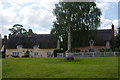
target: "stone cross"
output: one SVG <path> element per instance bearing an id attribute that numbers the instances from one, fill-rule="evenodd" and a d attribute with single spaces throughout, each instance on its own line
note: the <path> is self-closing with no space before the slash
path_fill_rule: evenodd
<path id="1" fill-rule="evenodd" d="M 70 30 L 71 25 L 69 23 L 68 26 L 68 48 L 67 52 L 70 52 L 71 50 L 71 28 Z"/>

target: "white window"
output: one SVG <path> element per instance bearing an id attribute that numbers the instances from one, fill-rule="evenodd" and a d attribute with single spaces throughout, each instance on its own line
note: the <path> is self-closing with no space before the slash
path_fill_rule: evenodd
<path id="1" fill-rule="evenodd" d="M 39 45 L 34 45 L 33 48 L 39 48 Z"/>
<path id="2" fill-rule="evenodd" d="M 106 41 L 106 46 L 110 46 L 110 42 L 108 41 Z"/>
<path id="3" fill-rule="evenodd" d="M 89 51 L 90 52 L 94 52 L 94 49 L 90 48 Z"/>
<path id="4" fill-rule="evenodd" d="M 17 45 L 17 48 L 22 48 L 24 46 L 20 45 Z"/>
<path id="5" fill-rule="evenodd" d="M 51 54 L 51 52 L 47 52 L 47 56 L 50 56 Z"/>
<path id="6" fill-rule="evenodd" d="M 12 55 L 15 56 L 19 56 L 19 52 L 13 52 Z"/>
<path id="7" fill-rule="evenodd" d="M 57 57 L 63 57 L 63 53 L 57 53 Z"/>
<path id="8" fill-rule="evenodd" d="M 38 52 L 34 52 L 34 56 L 38 56 L 39 55 Z"/>
<path id="9" fill-rule="evenodd" d="M 93 46 L 94 45 L 94 41 L 92 40 L 89 41 L 90 46 Z"/>

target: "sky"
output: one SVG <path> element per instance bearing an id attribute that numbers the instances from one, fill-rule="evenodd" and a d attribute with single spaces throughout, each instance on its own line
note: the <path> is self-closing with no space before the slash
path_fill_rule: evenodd
<path id="1" fill-rule="evenodd" d="M 55 7 L 55 4 L 59 2 L 59 0 L 0 0 L 0 34 L 2 34 L 2 38 L 4 35 L 8 35 L 10 32 L 7 30 L 10 28 L 15 24 L 22 24 L 27 31 L 30 27 L 33 31 L 34 32 L 40 34 L 49 34 L 53 24 L 53 20 L 54 22 L 56 19 L 52 12 Z M 97 0 L 96 3 L 98 7 L 99 8 L 100 8 L 102 13 L 101 20 L 101 25 L 99 29 L 111 29 L 111 24 L 113 23 L 115 25 L 115 29 L 119 28 L 118 27 L 118 4 L 119 0 Z"/>

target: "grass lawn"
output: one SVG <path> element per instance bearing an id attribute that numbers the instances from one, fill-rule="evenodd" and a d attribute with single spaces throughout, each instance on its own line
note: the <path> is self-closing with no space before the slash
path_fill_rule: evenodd
<path id="1" fill-rule="evenodd" d="M 3 67 L 2 70 L 3 70 L 2 75 L 3 78 L 118 78 L 118 57 L 75 57 L 75 60 L 70 62 L 66 61 L 64 61 L 64 58 L 11 58 L 3 59 L 2 62 L 3 65 L 1 66 Z"/>

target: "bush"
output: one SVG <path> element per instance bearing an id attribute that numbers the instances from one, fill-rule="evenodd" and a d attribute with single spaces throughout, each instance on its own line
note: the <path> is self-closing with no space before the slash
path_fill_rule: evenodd
<path id="1" fill-rule="evenodd" d="M 120 52 L 120 48 L 114 48 L 114 51 L 119 52 Z"/>
<path id="2" fill-rule="evenodd" d="M 6 53 L 2 52 L 2 58 L 5 58 L 5 54 Z"/>
<path id="3" fill-rule="evenodd" d="M 111 50 L 109 49 L 102 48 L 98 50 L 101 52 L 111 52 Z"/>
<path id="4" fill-rule="evenodd" d="M 66 57 L 65 60 L 68 61 L 73 61 L 74 59 L 74 57 Z"/>
<path id="5" fill-rule="evenodd" d="M 24 56 L 25 57 L 29 57 L 30 56 L 29 53 L 25 53 Z"/>
<path id="6" fill-rule="evenodd" d="M 57 53 L 64 53 L 64 51 L 59 49 L 55 49 L 57 50 L 54 50 L 53 55 L 54 53 L 54 57 L 57 57 Z"/>

